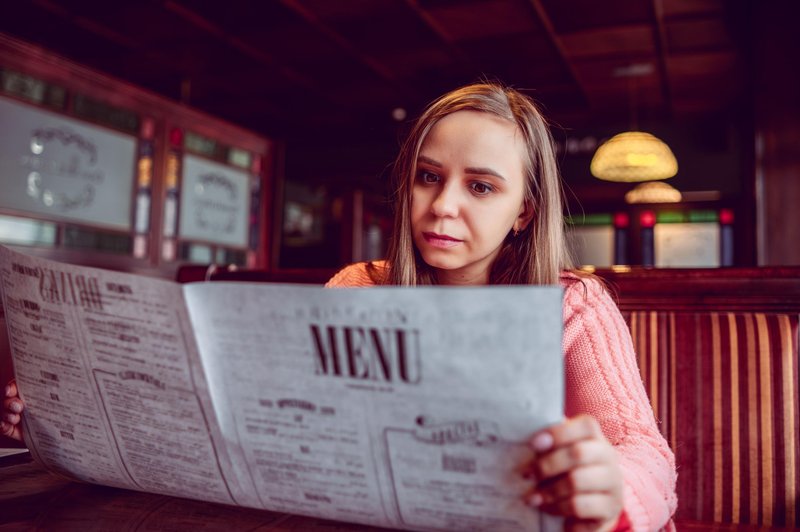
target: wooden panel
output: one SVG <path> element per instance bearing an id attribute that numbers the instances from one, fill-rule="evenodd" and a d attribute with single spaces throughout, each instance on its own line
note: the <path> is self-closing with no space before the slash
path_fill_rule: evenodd
<path id="1" fill-rule="evenodd" d="M 731 47 L 732 39 L 722 19 L 716 18 L 705 19 L 669 21 L 665 24 L 668 53 L 684 52 L 690 50 L 724 49 Z"/>
<path id="2" fill-rule="evenodd" d="M 724 9 L 723 0 L 662 0 L 664 13 L 665 17 L 681 17 L 714 13 L 721 13 Z"/>
<path id="3" fill-rule="evenodd" d="M 515 0 L 485 0 L 478 2 L 470 2 L 463 4 L 447 4 L 440 7 L 432 7 L 428 11 L 437 21 L 446 34 L 454 41 L 471 40 L 493 36 L 540 30 L 538 22 L 534 17 L 532 9 L 523 2 L 519 2 Z"/>
<path id="4" fill-rule="evenodd" d="M 651 2 L 636 0 L 607 0 L 600 2 L 593 0 L 543 0 L 543 4 L 550 15 L 557 32 L 561 34 L 592 28 L 607 26 L 649 23 L 653 21 L 653 14 Z"/>
<path id="5" fill-rule="evenodd" d="M 632 26 L 614 27 L 581 31 L 563 35 L 561 39 L 567 53 L 570 57 L 581 58 L 600 56 L 613 56 L 634 57 L 649 56 L 655 53 L 655 38 L 652 25 L 634 25 Z"/>

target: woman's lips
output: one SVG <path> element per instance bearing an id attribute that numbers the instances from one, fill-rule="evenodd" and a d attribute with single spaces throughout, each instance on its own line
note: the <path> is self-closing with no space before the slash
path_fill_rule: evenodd
<path id="1" fill-rule="evenodd" d="M 434 247 L 446 249 L 447 248 L 451 248 L 463 242 L 463 241 L 447 235 L 442 235 L 431 232 L 423 232 L 422 235 L 426 242 L 430 245 Z"/>

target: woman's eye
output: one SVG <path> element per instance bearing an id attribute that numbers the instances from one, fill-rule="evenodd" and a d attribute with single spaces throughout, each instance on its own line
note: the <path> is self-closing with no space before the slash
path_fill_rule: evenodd
<path id="1" fill-rule="evenodd" d="M 493 188 L 489 185 L 485 183 L 479 182 L 475 182 L 470 185 L 473 192 L 478 195 L 486 195 L 493 191 Z"/>
<path id="2" fill-rule="evenodd" d="M 426 171 L 420 171 L 418 175 L 419 181 L 424 184 L 435 184 L 440 180 L 439 176 L 433 173 Z"/>

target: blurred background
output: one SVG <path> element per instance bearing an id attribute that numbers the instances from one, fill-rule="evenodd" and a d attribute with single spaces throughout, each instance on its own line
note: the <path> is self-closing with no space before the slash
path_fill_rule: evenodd
<path id="1" fill-rule="evenodd" d="M 433 98 L 462 84 L 484 79 L 501 81 L 533 96 L 551 122 L 570 213 L 566 221 L 580 264 L 595 266 L 711 267 L 800 264 L 797 234 L 800 193 L 800 44 L 788 0 L 268 0 L 107 2 L 63 0 L 3 1 L 0 33 L 0 241 L 62 260 L 171 277 L 181 264 L 232 264 L 277 272 L 317 270 L 323 275 L 349 262 L 382 257 L 387 244 L 392 214 L 389 206 L 391 165 L 410 123 Z M 656 146 L 626 145 L 593 175 L 592 162 L 602 144 L 624 131 L 645 131 L 658 139 Z M 663 153 L 674 155 L 674 171 L 654 167 Z"/>

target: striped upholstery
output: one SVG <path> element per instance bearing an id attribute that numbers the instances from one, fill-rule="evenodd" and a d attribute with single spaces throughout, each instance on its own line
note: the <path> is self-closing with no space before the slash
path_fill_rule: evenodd
<path id="1" fill-rule="evenodd" d="M 800 409 L 798 405 L 798 313 L 665 311 L 624 311 L 631 330 L 642 376 L 662 432 L 675 453 L 678 470 L 678 519 L 791 527 L 800 525 Z"/>

